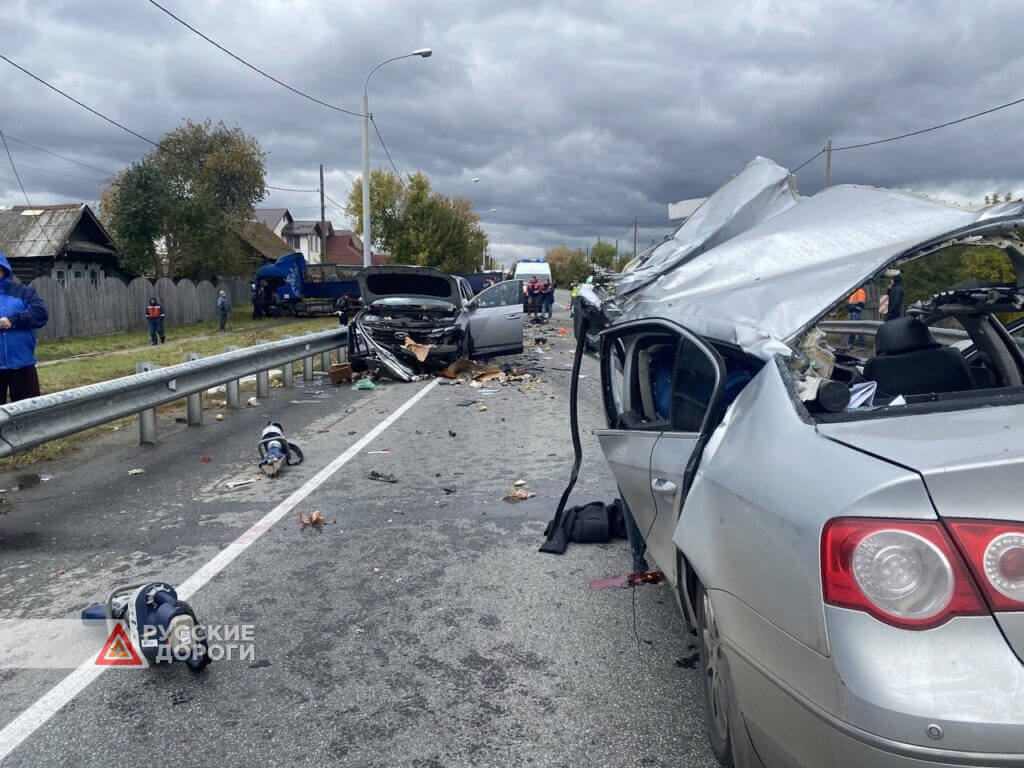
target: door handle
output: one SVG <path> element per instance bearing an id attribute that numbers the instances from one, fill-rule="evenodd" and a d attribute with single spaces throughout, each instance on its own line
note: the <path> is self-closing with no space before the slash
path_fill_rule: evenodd
<path id="1" fill-rule="evenodd" d="M 670 480 L 659 478 L 651 480 L 651 487 L 654 492 L 667 495 L 676 493 L 677 488 L 676 484 Z"/>

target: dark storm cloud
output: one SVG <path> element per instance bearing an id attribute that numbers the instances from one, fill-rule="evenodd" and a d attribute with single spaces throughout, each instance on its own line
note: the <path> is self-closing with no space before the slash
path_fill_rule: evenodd
<path id="1" fill-rule="evenodd" d="M 485 215 L 497 255 L 527 255 L 556 243 L 619 237 L 636 215 L 643 242 L 665 231 L 666 202 L 708 194 L 759 153 L 793 168 L 817 151 L 829 135 L 837 146 L 912 130 L 1018 98 L 1024 8 L 1015 0 L 977 4 L 923 2 L 751 3 L 745 5 L 661 3 L 408 3 L 222 2 L 200 4 L 166 0 L 168 7 L 244 57 L 321 99 L 359 112 L 364 74 L 381 59 L 426 45 L 435 48 L 434 58 L 400 60 L 377 71 L 370 84 L 371 110 L 400 170 L 426 172 L 441 193 L 476 175 L 482 182 L 460 188 Z M 142 0 L 7 2 L 0 7 L 5 53 L 119 121 L 153 139 L 186 118 L 223 120 L 259 137 L 268 154 L 270 184 L 312 189 L 318 163 L 326 164 L 329 195 L 342 202 L 360 167 L 361 121 L 302 100 L 244 68 Z M 904 186 L 976 201 L 991 191 L 1024 192 L 1024 172 L 1016 162 L 1024 106 L 915 139 L 833 155 L 833 181 Z M 91 116 L 6 66 L 0 74 L 0 128 L 12 135 L 113 171 L 139 157 L 148 145 Z M 101 174 L 12 144 L 30 195 L 39 201 L 97 198 Z M 315 216 L 315 195 L 273 192 L 266 204 L 293 206 L 301 216 Z M 802 192 L 811 194 L 822 185 L 821 158 L 798 174 Z M 0 163 L 0 202 L 20 202 L 9 166 Z M 374 139 L 373 164 L 387 164 L 382 149 Z"/>

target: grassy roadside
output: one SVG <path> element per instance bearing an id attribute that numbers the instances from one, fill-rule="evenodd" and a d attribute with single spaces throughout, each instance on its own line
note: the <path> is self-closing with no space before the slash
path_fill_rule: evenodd
<path id="1" fill-rule="evenodd" d="M 246 347 L 264 341 L 278 340 L 286 335 L 299 335 L 338 327 L 335 317 L 317 317 L 282 323 L 278 321 L 248 321 L 233 328 L 231 321 L 227 331 L 218 333 L 216 323 L 202 323 L 191 326 L 167 329 L 168 343 L 154 347 L 149 345 L 148 334 L 117 334 L 57 342 L 63 353 L 52 355 L 51 359 L 72 355 L 99 354 L 94 357 L 84 357 L 38 368 L 41 392 L 45 394 L 133 374 L 135 362 L 151 362 L 161 366 L 182 363 L 186 352 L 194 352 L 204 356 L 222 353 L 227 345 Z M 36 353 L 41 353 L 45 344 L 41 341 Z M 41 354 L 37 354 L 39 360 L 47 359 Z"/>

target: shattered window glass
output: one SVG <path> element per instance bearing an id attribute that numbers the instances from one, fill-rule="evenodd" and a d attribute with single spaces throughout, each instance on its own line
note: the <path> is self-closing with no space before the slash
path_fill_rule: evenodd
<path id="1" fill-rule="evenodd" d="M 672 423 L 673 429 L 685 432 L 700 432 L 707 411 L 714 395 L 717 377 L 717 368 L 711 357 L 701 348 L 688 339 L 683 338 L 677 355 L 673 380 L 672 403 Z"/>
<path id="2" fill-rule="evenodd" d="M 520 288 L 520 281 L 505 281 L 494 285 L 478 294 L 475 299 L 477 306 L 482 308 L 518 305 L 521 301 Z"/>

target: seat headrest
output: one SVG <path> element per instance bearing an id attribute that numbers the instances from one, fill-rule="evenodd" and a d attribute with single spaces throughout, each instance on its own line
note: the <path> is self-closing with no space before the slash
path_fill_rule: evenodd
<path id="1" fill-rule="evenodd" d="M 876 339 L 876 356 L 882 356 L 902 354 L 916 351 L 940 348 L 942 345 L 935 341 L 926 325 L 916 317 L 902 317 L 883 323 L 878 329 Z"/>

